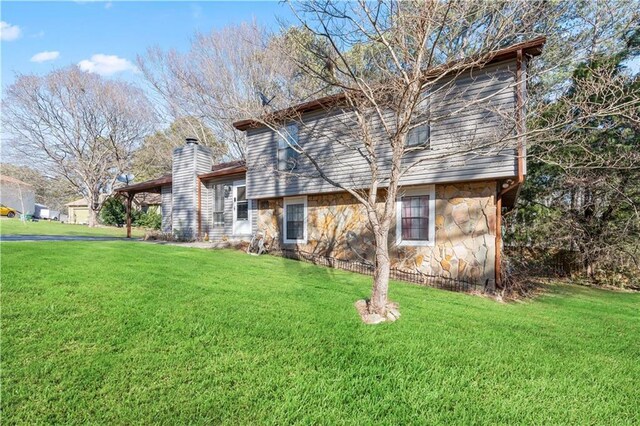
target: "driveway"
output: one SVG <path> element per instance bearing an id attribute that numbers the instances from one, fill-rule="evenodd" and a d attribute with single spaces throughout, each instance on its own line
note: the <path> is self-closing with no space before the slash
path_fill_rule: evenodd
<path id="1" fill-rule="evenodd" d="M 140 241 L 136 238 L 128 239 L 121 237 L 80 236 L 46 235 L 2 235 L 0 238 L 0 242 L 23 242 L 46 241 Z"/>

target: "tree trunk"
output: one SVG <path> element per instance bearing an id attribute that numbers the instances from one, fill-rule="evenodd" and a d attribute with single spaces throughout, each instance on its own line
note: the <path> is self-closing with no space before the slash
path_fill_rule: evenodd
<path id="1" fill-rule="evenodd" d="M 94 210 L 90 205 L 89 208 L 88 227 L 96 227 L 98 224 L 98 211 Z"/>
<path id="2" fill-rule="evenodd" d="M 388 243 L 388 230 L 379 230 L 375 232 L 376 246 L 376 261 L 371 299 L 370 304 L 370 311 L 385 316 L 388 302 L 388 292 L 390 272 L 390 263 Z"/>

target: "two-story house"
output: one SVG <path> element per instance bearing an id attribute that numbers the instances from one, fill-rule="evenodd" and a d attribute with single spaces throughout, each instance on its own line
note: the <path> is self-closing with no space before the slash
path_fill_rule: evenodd
<path id="1" fill-rule="evenodd" d="M 395 267 L 427 274 L 495 283 L 500 274 L 501 225 L 502 210 L 513 206 L 526 173 L 524 110 L 528 61 L 541 53 L 545 38 L 539 38 L 497 51 L 483 66 L 443 78 L 430 88 L 429 101 L 423 112 L 431 119 L 409 131 L 407 145 L 416 147 L 402 159 L 413 166 L 402 175 L 400 192 L 396 202 L 396 222 L 392 232 L 392 261 Z M 319 99 L 289 108 L 298 119 L 281 123 L 285 132 L 278 132 L 253 120 L 242 120 L 234 124 L 237 129 L 246 132 L 246 161 L 213 165 L 210 152 L 193 140 L 174 151 L 173 175 L 119 189 L 131 195 L 145 190 L 162 193 L 163 231 L 194 239 L 227 240 L 246 240 L 259 230 L 271 247 L 291 248 L 347 260 L 373 260 L 374 244 L 364 208 L 349 193 L 330 184 L 330 180 L 365 189 L 370 177 L 365 159 L 349 148 L 358 144 L 348 126 L 351 112 L 339 103 L 340 95 Z M 298 145 L 318 162 L 313 166 L 305 156 L 297 156 L 291 144 Z M 387 173 L 382 150 L 380 156 L 382 174 Z M 323 179 L 317 172 L 318 163 L 322 168 Z M 380 150 L 390 148 L 381 141 Z"/>

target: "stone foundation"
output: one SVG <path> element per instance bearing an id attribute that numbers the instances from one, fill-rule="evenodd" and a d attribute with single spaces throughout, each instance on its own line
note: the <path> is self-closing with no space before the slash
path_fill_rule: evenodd
<path id="1" fill-rule="evenodd" d="M 435 224 L 436 234 L 435 245 L 431 247 L 393 246 L 391 253 L 393 267 L 409 271 L 419 271 L 425 274 L 494 283 L 495 234 L 496 214 L 495 208 L 496 182 L 480 182 L 444 185 L 436 185 Z M 374 258 L 374 240 L 364 208 L 347 193 L 329 194 L 307 196 L 307 230 L 308 242 L 304 244 L 282 244 L 282 231 L 283 198 L 258 201 L 258 229 L 264 233 L 268 246 L 272 250 L 282 247 L 295 248 L 308 252 L 348 260 L 366 260 L 372 262 Z M 395 242 L 395 226 L 391 231 L 389 240 Z"/>

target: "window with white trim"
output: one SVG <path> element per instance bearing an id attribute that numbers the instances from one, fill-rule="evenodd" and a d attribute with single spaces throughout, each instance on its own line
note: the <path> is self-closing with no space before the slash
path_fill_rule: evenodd
<path id="1" fill-rule="evenodd" d="M 294 198 L 285 198 L 284 201 L 283 224 L 283 239 L 284 243 L 307 243 L 307 197 L 296 197 Z"/>
<path id="2" fill-rule="evenodd" d="M 296 123 L 292 123 L 281 129 L 278 136 L 278 171 L 290 171 L 296 168 L 299 158 L 299 153 L 294 149 L 298 144 L 298 126 Z"/>
<path id="3" fill-rule="evenodd" d="M 432 185 L 409 188 L 401 188 L 396 204 L 397 208 L 397 214 L 396 233 L 397 245 L 410 246 L 432 246 L 435 242 L 435 187 Z"/>
<path id="4" fill-rule="evenodd" d="M 420 147 L 426 149 L 430 148 L 430 103 L 425 93 L 422 99 L 416 107 L 414 111 L 414 116 L 412 119 L 412 127 L 407 134 L 406 139 L 406 148 L 416 148 Z"/>
<path id="5" fill-rule="evenodd" d="M 213 225 L 224 225 L 224 184 L 217 184 L 213 186 Z"/>

